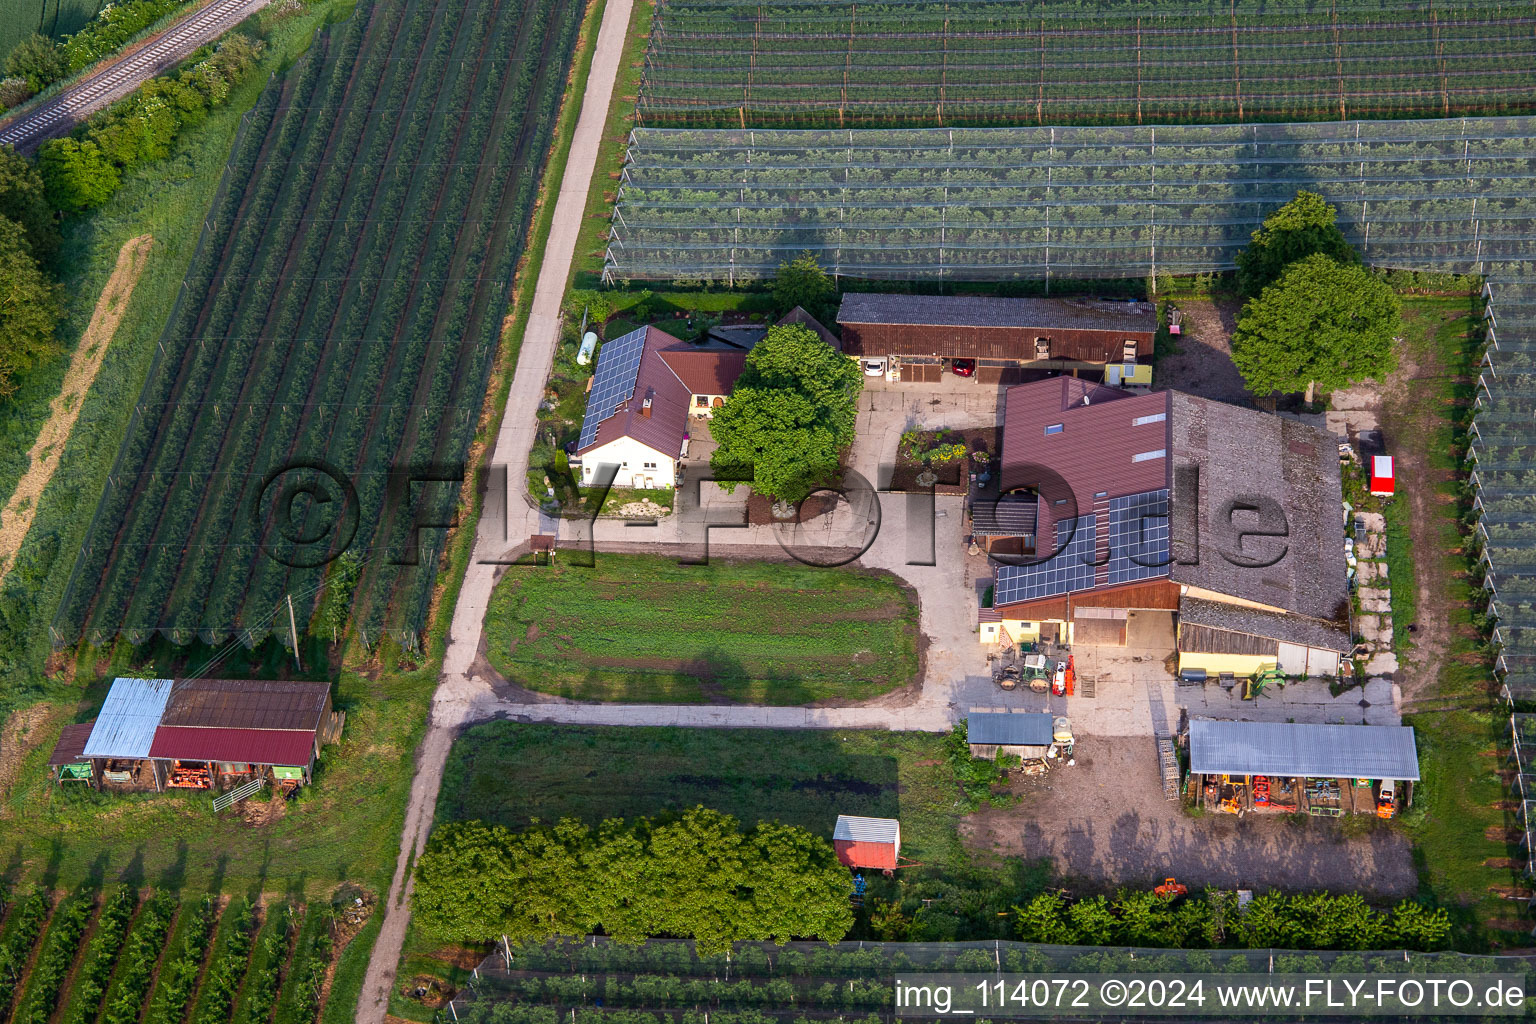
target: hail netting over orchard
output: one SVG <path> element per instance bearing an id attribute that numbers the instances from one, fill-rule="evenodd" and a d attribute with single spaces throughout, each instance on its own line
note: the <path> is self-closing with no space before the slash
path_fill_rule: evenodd
<path id="1" fill-rule="evenodd" d="M 1147 127 L 854 130 L 634 130 L 604 269 L 609 280 L 679 279 L 735 283 L 771 277 L 781 262 L 807 250 L 836 275 L 885 280 L 973 280 L 1121 278 L 1227 270 L 1262 219 L 1302 189 L 1318 191 L 1338 207 L 1340 226 L 1370 264 L 1408 269 L 1468 273 L 1536 255 L 1536 117 L 1439 120 Z"/>
<path id="2" fill-rule="evenodd" d="M 1468 456 L 1475 493 L 1476 529 L 1481 542 L 1485 587 L 1503 693 L 1511 700 L 1528 701 L 1536 697 L 1536 284 L 1536 275 L 1524 282 L 1491 282 L 1485 292 L 1488 302 L 1488 347 L 1479 381 Z"/>
<path id="3" fill-rule="evenodd" d="M 644 125 L 659 127 L 817 127 L 1195 123 L 1531 113 L 1536 104 L 1536 14 L 1528 4 L 1497 0 L 1436 2 L 1280 0 L 1261 4 L 1211 0 L 1089 0 L 1066 4 L 1002 0 L 661 0 L 647 53 L 640 112 Z"/>
<path id="4" fill-rule="evenodd" d="M 413 647 L 429 612 L 438 565 L 464 482 L 464 465 L 482 407 L 489 372 L 584 8 L 573 0 L 362 0 L 348 20 L 322 29 L 304 57 L 263 94 L 243 126 L 53 626 L 55 643 L 106 642 L 120 634 L 138 644 L 157 630 L 175 642 L 259 642 L 274 632 L 287 640 L 290 596 L 296 628 L 305 630 L 323 599 L 325 638 L 352 619 L 366 643 L 387 632 Z"/>

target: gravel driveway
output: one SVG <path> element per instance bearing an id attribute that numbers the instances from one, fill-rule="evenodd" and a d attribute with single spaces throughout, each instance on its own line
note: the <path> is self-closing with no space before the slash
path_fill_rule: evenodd
<path id="1" fill-rule="evenodd" d="M 1017 806 L 973 814 L 962 826 L 968 845 L 1010 855 L 1049 858 L 1064 879 L 1079 879 L 1089 887 L 1152 885 L 1171 875 L 1194 889 L 1208 885 L 1228 888 L 1351 891 L 1389 897 L 1411 895 L 1418 885 L 1410 845 L 1399 829 L 1370 817 L 1341 823 L 1312 818 L 1298 824 L 1281 817 L 1211 815 L 1193 819 L 1162 795 L 1154 745 L 1150 736 L 1108 737 L 1094 735 L 1083 744 L 1076 766 L 1060 768 L 1045 778 L 1020 779 L 1014 786 L 1024 797 Z"/>

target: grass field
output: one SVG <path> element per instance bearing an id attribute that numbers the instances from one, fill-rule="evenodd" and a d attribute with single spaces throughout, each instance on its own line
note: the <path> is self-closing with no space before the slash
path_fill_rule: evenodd
<path id="1" fill-rule="evenodd" d="M 60 329 L 61 354 L 18 378 L 18 393 L 0 405 L 0 493 L 9 496 L 27 465 L 27 452 L 49 414 L 49 403 L 57 396 L 73 349 L 86 327 L 124 241 L 150 233 L 157 241 L 47 489 L 39 500 L 37 517 L 0 592 L 0 673 L 7 681 L 0 693 L 0 712 L 37 696 L 50 646 L 49 626 L 111 467 L 161 332 L 175 302 L 243 116 L 262 93 L 270 75 L 280 73 L 304 51 L 318 25 L 351 9 L 347 2 L 312 5 L 300 15 L 275 22 L 261 32 L 269 47 L 258 68 L 237 88 L 227 104 L 214 108 L 199 126 L 180 135 L 169 158 L 138 166 L 125 177 L 122 188 L 100 210 L 65 221 L 59 263 L 65 272 L 66 318 Z"/>
<path id="2" fill-rule="evenodd" d="M 55 38 L 76 32 L 97 14 L 104 4 L 103 0 L 0 0 L 0 65 L 16 44 L 35 31 Z"/>
<path id="3" fill-rule="evenodd" d="M 1403 720 L 1416 729 L 1423 780 L 1415 789 L 1415 806 L 1403 824 L 1414 842 L 1423 896 L 1450 910 L 1458 925 L 1458 948 L 1475 949 L 1526 944 L 1513 904 L 1491 890 L 1514 882 L 1510 868 L 1496 866 L 1519 853 L 1500 834 L 1514 819 L 1500 802 L 1508 797 L 1497 773 L 1508 738 L 1508 718 L 1495 709 L 1487 648 L 1474 623 L 1473 612 L 1483 601 L 1471 580 L 1458 518 L 1465 510 L 1463 457 L 1480 347 L 1473 333 L 1482 303 L 1467 296 L 1404 297 L 1404 352 L 1414 376 L 1402 395 L 1387 398 L 1382 425 L 1402 465 L 1416 467 L 1419 476 L 1407 479 L 1390 511 L 1388 550 L 1395 626 L 1401 637 L 1408 622 L 1443 616 L 1453 638 L 1443 651 L 1407 650 L 1410 662 L 1435 657 L 1433 676 Z M 1421 505 L 1409 504 L 1418 489 L 1429 499 Z M 1428 588 L 1429 603 L 1420 601 L 1415 585 Z"/>
<path id="4" fill-rule="evenodd" d="M 592 569 L 560 563 L 549 569 L 510 571 L 496 589 L 485 621 L 490 663 L 508 679 L 528 688 L 582 699 L 683 702 L 718 700 L 795 705 L 816 700 L 862 700 L 908 683 L 917 670 L 917 606 L 891 577 L 841 569 L 819 569 L 792 563 L 729 563 L 712 560 L 708 566 L 685 566 L 663 557 L 603 554 Z"/>
<path id="5" fill-rule="evenodd" d="M 902 871 L 897 879 L 870 878 L 870 907 L 876 898 L 900 903 L 911 917 L 905 938 L 923 939 L 1008 937 L 1011 918 L 998 915 L 1013 901 L 1043 885 L 1047 875 L 1020 862 L 983 862 L 963 845 L 959 830 L 965 811 L 939 735 L 919 733 L 567 727 L 493 722 L 469 727 L 457 741 L 446 765 L 434 823 L 477 818 L 517 829 L 570 816 L 592 824 L 612 817 L 663 816 L 701 804 L 735 815 L 746 825 L 769 819 L 801 826 L 830 840 L 838 813 L 901 818 L 903 858 L 921 864 Z M 428 976 L 454 986 L 481 953 L 436 947 L 413 935 L 407 944 L 399 977 Z M 409 1019 L 432 1020 L 425 1006 L 396 994 L 390 1012 Z M 861 914 L 851 938 L 879 937 L 866 915 Z"/>

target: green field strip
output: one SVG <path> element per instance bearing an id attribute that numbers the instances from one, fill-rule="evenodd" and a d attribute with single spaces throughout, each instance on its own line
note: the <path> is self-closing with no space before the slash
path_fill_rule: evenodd
<path id="1" fill-rule="evenodd" d="M 52 894 L 38 885 L 18 895 L 9 910 L 4 928 L 0 933 L 0 1019 L 8 1020 L 11 1005 L 18 997 L 18 988 L 23 984 L 34 953 L 48 924 L 54 908 Z"/>
<path id="2" fill-rule="evenodd" d="M 63 994 L 63 989 L 73 967 L 83 952 L 82 940 L 96 918 L 99 890 L 87 888 L 63 899 L 53 915 L 15 1012 L 11 1018 L 12 1024 L 47 1024 Z"/>
<path id="3" fill-rule="evenodd" d="M 256 923 L 255 908 L 248 898 L 241 897 L 231 901 L 221 917 L 193 1008 L 187 1018 L 193 1024 L 227 1024 L 232 1018 L 234 1005 L 250 964 Z"/>
<path id="4" fill-rule="evenodd" d="M 273 901 L 267 904 L 263 922 L 254 943 L 249 967 L 231 1018 L 234 1024 L 264 1024 L 270 1019 L 279 991 L 283 971 L 288 961 L 293 913 L 291 906 L 286 902 Z"/>
<path id="5" fill-rule="evenodd" d="M 122 885 L 109 890 L 103 897 L 102 906 L 80 968 L 71 985 L 59 1019 L 64 1024 L 94 1024 L 101 1011 L 106 993 L 139 904 L 139 894 L 132 886 Z"/>
<path id="6" fill-rule="evenodd" d="M 527 20 L 512 67 L 517 74 L 504 73 L 500 98 L 490 111 L 478 110 L 472 132 L 498 141 L 491 168 L 476 177 L 466 208 L 471 211 L 460 231 L 448 274 L 458 285 L 452 306 L 442 305 L 430 336 L 443 340 L 443 354 L 429 391 L 417 393 L 426 414 L 414 417 L 412 435 L 405 439 L 415 464 L 441 465 L 467 449 L 484 403 L 483 388 L 494 356 L 516 254 L 524 248 L 532 204 L 553 139 L 553 128 L 583 12 L 578 4 L 564 3 L 538 9 L 541 16 Z M 425 622 L 435 581 L 431 572 L 400 573 L 389 606 L 395 611 L 394 633 L 404 635 L 412 622 Z M 447 540 L 445 532 L 423 535 L 417 557 L 422 564 L 434 564 Z M 435 493 L 436 521 L 448 521 L 459 498 L 458 489 L 448 485 Z M 518 131 L 509 131 L 504 124 L 516 110 L 526 115 Z M 540 61 L 521 59 L 535 45 L 544 56 Z M 507 244 L 514 220 L 517 225 L 517 245 Z M 485 247 L 471 244 L 486 231 L 490 242 Z"/>
<path id="7" fill-rule="evenodd" d="M 166 943 L 166 952 L 160 967 L 144 1018 L 144 1024 L 178 1024 L 185 1015 L 209 951 L 210 938 L 219 916 L 219 898 L 211 894 L 199 896 L 183 896 L 181 913 Z"/>
<path id="8" fill-rule="evenodd" d="M 330 950 L 329 917 L 321 907 L 311 905 L 306 908 L 303 922 L 296 938 L 290 963 L 284 977 L 273 1020 L 275 1024 L 313 1024 L 319 1007 L 319 992 Z"/>
<path id="9" fill-rule="evenodd" d="M 136 1024 L 140 1019 L 144 1004 L 160 962 L 169 947 L 167 936 L 181 914 L 181 905 L 176 895 L 168 892 L 157 892 L 147 897 L 133 922 L 113 979 L 106 994 L 100 1024 Z"/>
<path id="10" fill-rule="evenodd" d="M 1043 8 L 981 0 L 875 6 L 840 0 L 827 4 L 746 4 L 723 0 L 662 0 L 647 52 L 641 123 L 657 127 L 912 127 L 1291 121 L 1530 113 L 1536 18 L 1530 8 L 1500 0 L 1421 6 L 1412 4 L 1250 5 L 1101 2 Z"/>

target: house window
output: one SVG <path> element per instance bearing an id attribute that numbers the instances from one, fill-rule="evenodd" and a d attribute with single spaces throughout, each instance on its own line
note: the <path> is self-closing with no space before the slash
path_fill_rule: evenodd
<path id="1" fill-rule="evenodd" d="M 658 467 L 656 462 L 646 462 L 642 464 L 645 470 L 654 470 Z"/>
<path id="2" fill-rule="evenodd" d="M 707 408 L 709 405 L 709 397 L 701 395 L 695 397 L 696 407 L 701 408 Z"/>
<path id="3" fill-rule="evenodd" d="M 1062 433 L 1064 429 L 1064 424 L 1059 423 L 1057 424 L 1047 425 L 1044 429 L 1044 434 L 1048 436 L 1056 434 Z"/>
<path id="4" fill-rule="evenodd" d="M 628 468 L 628 462 L 624 460 L 621 464 L 621 468 Z"/>

